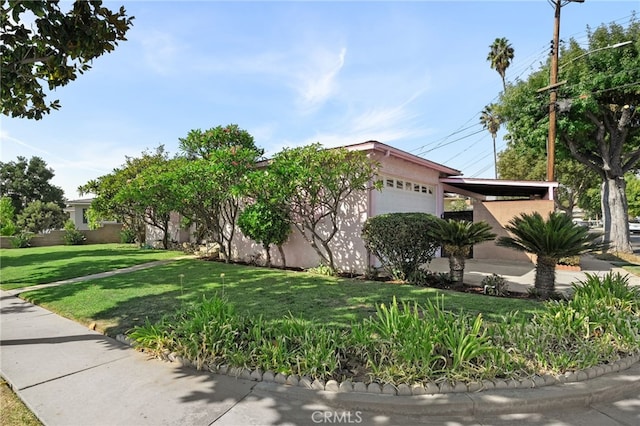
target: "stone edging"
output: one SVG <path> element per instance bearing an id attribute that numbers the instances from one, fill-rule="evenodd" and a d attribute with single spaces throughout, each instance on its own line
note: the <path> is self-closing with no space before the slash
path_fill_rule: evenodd
<path id="1" fill-rule="evenodd" d="M 397 385 L 373 383 L 353 382 L 349 380 L 341 382 L 334 380 L 323 381 L 305 376 L 287 375 L 270 371 L 252 370 L 236 367 L 210 365 L 206 367 L 210 372 L 258 382 L 263 381 L 321 391 L 338 392 L 349 392 L 405 396 L 414 396 L 419 395 L 476 392 L 498 389 L 527 389 L 588 380 L 610 373 L 626 370 L 640 360 L 640 352 L 610 364 L 597 366 L 573 372 L 567 372 L 561 375 L 551 375 L 535 376 L 518 380 L 512 379 L 503 380 L 499 379 L 468 383 L 443 381 L 438 383 L 430 382 L 425 385 L 419 384 L 410 385 L 404 384 Z M 192 362 L 173 353 L 165 352 L 157 358 L 170 362 L 177 362 L 186 367 L 196 368 Z M 120 333 L 115 340 L 135 348 L 135 341 Z"/>

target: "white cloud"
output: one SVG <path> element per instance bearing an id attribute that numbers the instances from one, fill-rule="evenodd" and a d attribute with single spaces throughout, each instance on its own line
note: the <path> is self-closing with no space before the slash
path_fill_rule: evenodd
<path id="1" fill-rule="evenodd" d="M 324 49 L 319 49 L 311 53 L 308 62 L 302 64 L 301 69 L 295 71 L 295 78 L 297 81 L 297 90 L 301 98 L 302 106 L 306 108 L 311 108 L 319 106 L 327 100 L 337 89 L 337 78 L 345 63 L 345 59 L 347 51 L 346 47 L 342 47 L 338 53 L 328 51 Z"/>
<path id="2" fill-rule="evenodd" d="M 143 57 L 148 66 L 157 73 L 163 75 L 171 74 L 184 64 L 180 63 L 178 55 L 188 47 L 181 43 L 170 34 L 154 30 L 147 33 L 140 40 L 143 50 Z"/>

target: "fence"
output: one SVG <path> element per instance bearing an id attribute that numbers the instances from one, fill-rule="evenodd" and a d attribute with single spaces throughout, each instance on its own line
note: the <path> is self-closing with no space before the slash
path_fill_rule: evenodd
<path id="1" fill-rule="evenodd" d="M 117 243 L 120 242 L 120 233 L 122 228 L 122 224 L 104 224 L 101 228 L 94 230 L 81 230 L 80 232 L 85 235 L 86 239 L 85 244 Z M 31 247 L 37 247 L 63 245 L 65 244 L 63 238 L 65 231 L 61 230 L 56 230 L 46 234 L 40 234 L 34 235 L 31 241 Z M 11 237 L 3 237 L 0 237 L 0 248 L 12 248 Z"/>

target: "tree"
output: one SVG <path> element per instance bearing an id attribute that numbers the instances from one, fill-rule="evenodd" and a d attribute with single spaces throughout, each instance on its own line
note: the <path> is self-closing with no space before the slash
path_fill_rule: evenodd
<path id="1" fill-rule="evenodd" d="M 289 207 L 293 224 L 303 237 L 318 254 L 321 263 L 336 271 L 333 251 L 330 244 L 340 228 L 340 212 L 352 194 L 372 188 L 370 182 L 379 170 L 380 165 L 368 159 L 364 152 L 350 151 L 344 148 L 324 149 L 317 143 L 301 147 L 283 150 L 274 156 L 269 166 L 269 173 L 273 173 L 286 193 L 286 201 Z"/>
<path id="2" fill-rule="evenodd" d="M 37 200 L 28 204 L 17 217 L 16 224 L 20 230 L 30 232 L 39 233 L 62 228 L 68 216 L 63 211 L 60 206 L 53 202 L 49 202 L 45 203 L 39 200 Z"/>
<path id="3" fill-rule="evenodd" d="M 35 156 L 28 160 L 24 157 L 18 156 L 16 161 L 11 161 L 7 163 L 0 162 L 0 196 L 12 198 L 11 199 L 17 215 L 29 204 L 34 201 L 41 201 L 45 203 L 53 202 L 61 207 L 65 207 L 64 193 L 61 188 L 50 183 L 51 179 L 55 176 L 52 169 L 47 167 L 46 162 L 39 157 Z"/>
<path id="4" fill-rule="evenodd" d="M 15 208 L 10 197 L 0 197 L 0 235 L 5 236 L 11 236 L 15 234 L 18 230 L 15 223 Z"/>
<path id="5" fill-rule="evenodd" d="M 59 100 L 47 103 L 44 84 L 49 91 L 64 86 L 89 69 L 91 61 L 105 53 L 113 51 L 119 42 L 126 40 L 125 33 L 131 28 L 133 17 L 127 17 L 123 6 L 115 13 L 102 6 L 102 1 L 75 1 L 67 13 L 60 10 L 59 0 L 3 0 L 0 13 L 2 29 L 0 49 L 2 76 L 2 90 L 1 95 L 2 113 L 9 116 L 26 118 L 39 120 L 53 109 L 60 109 Z M 31 21 L 31 16 L 35 16 L 35 20 Z"/>
<path id="6" fill-rule="evenodd" d="M 495 111 L 495 104 L 490 104 L 485 107 L 482 112 L 480 117 L 480 121 L 483 126 L 483 128 L 488 130 L 492 136 L 494 157 L 494 171 L 496 180 L 498 176 L 497 162 L 496 139 L 497 133 L 502 123 L 502 119 Z"/>
<path id="7" fill-rule="evenodd" d="M 268 167 L 260 167 L 249 173 L 244 183 L 243 194 L 246 202 L 251 204 L 247 205 L 240 215 L 238 223 L 242 232 L 247 236 L 262 244 L 265 249 L 267 257 L 267 266 L 271 263 L 270 245 L 275 244 L 279 251 L 282 261 L 282 266 L 286 268 L 286 258 L 283 246 L 287 240 L 292 230 L 290 209 L 286 201 L 287 197 L 286 188 L 282 187 L 276 175 L 269 172 Z"/>
<path id="8" fill-rule="evenodd" d="M 218 126 L 205 131 L 199 129 L 191 130 L 188 134 L 186 138 L 179 138 L 179 145 L 180 149 L 185 156 L 190 159 L 201 158 L 207 158 L 215 151 L 224 148 L 243 148 L 252 150 L 256 152 L 256 157 L 262 156 L 264 151 L 256 146 L 254 139 L 247 131 L 241 129 L 235 124 L 230 124 L 226 126 Z"/>
<path id="9" fill-rule="evenodd" d="M 496 38 L 490 46 L 490 51 L 487 57 L 487 61 L 491 63 L 491 68 L 496 70 L 499 74 L 502 80 L 504 92 L 506 89 L 506 78 L 505 80 L 506 71 L 514 57 L 514 50 L 511 46 L 506 38 Z"/>
<path id="10" fill-rule="evenodd" d="M 119 168 L 114 169 L 111 173 L 92 180 L 79 187 L 78 191 L 82 194 L 95 194 L 90 208 L 93 217 L 99 216 L 103 219 L 117 220 L 123 223 L 125 228 L 135 233 L 137 242 L 142 245 L 145 241 L 145 223 L 161 223 L 153 218 L 148 220 L 147 214 L 153 215 L 153 209 L 149 209 L 153 196 L 146 192 L 143 199 L 140 189 L 143 185 L 141 176 L 151 167 L 168 161 L 167 155 L 162 144 L 151 152 L 145 150 L 139 158 L 127 157 L 125 163 Z M 171 195 L 167 191 L 166 196 Z M 158 189 L 154 187 L 151 191 Z M 137 189 L 133 187 L 137 185 Z"/>
<path id="11" fill-rule="evenodd" d="M 121 187 L 115 199 L 119 203 L 137 207 L 137 211 L 141 216 L 145 224 L 160 231 L 162 235 L 161 241 L 164 249 L 169 249 L 169 238 L 171 213 L 179 210 L 180 205 L 171 186 L 172 173 L 178 162 L 168 159 L 162 145 L 154 155 L 145 159 L 146 166 L 140 170 L 133 179 L 128 180 L 127 185 Z"/>
<path id="12" fill-rule="evenodd" d="M 169 190 L 174 192 L 176 198 L 179 202 L 180 213 L 194 220 L 199 226 L 204 237 L 212 240 L 218 244 L 222 255 L 227 263 L 232 259 L 232 244 L 234 239 L 240 203 L 243 195 L 243 178 L 255 167 L 256 151 L 244 148 L 220 148 L 211 152 L 206 159 L 202 158 L 191 160 L 184 158 L 179 159 L 170 179 L 172 183 Z"/>
<path id="13" fill-rule="evenodd" d="M 286 209 L 280 208 L 277 204 L 259 201 L 253 204 L 246 206 L 240 214 L 238 220 L 238 225 L 243 234 L 261 244 L 262 244 L 266 254 L 266 266 L 271 268 L 271 257 L 270 246 L 274 244 L 279 247 L 283 262 L 283 267 L 286 267 L 286 260 L 281 246 L 287 241 L 291 231 L 291 222 Z"/>
<path id="14" fill-rule="evenodd" d="M 179 144 L 183 157 L 172 172 L 171 179 L 171 187 L 180 205 L 180 212 L 195 221 L 204 237 L 210 238 L 218 244 L 225 261 L 230 262 L 232 255 L 232 244 L 235 234 L 240 204 L 246 185 L 245 179 L 263 153 L 255 144 L 253 137 L 246 131 L 232 123 L 224 127 L 218 126 L 207 131 L 191 130 L 186 137 L 179 140 Z"/>
<path id="15" fill-rule="evenodd" d="M 610 249 L 620 252 L 631 252 L 627 219 L 627 203 L 624 176 L 627 172 L 637 169 L 640 158 L 640 115 L 636 113 L 640 97 L 637 83 L 640 79 L 640 25 L 633 16 L 626 30 L 619 25 L 601 26 L 589 34 L 589 45 L 585 50 L 575 40 L 571 40 L 568 48 L 562 50 L 558 78 L 568 82 L 558 88 L 558 98 L 562 107 L 558 115 L 558 130 L 557 157 L 559 161 L 572 157 L 593 171 L 600 178 L 602 199 L 602 214 L 605 237 L 611 244 Z M 543 150 L 546 144 L 548 124 L 548 98 L 537 90 L 548 85 L 548 66 L 531 74 L 527 80 L 510 87 L 502 97 L 499 112 L 505 119 L 512 140 Z M 629 40 L 635 41 L 631 44 L 617 45 Z"/>
<path id="16" fill-rule="evenodd" d="M 601 235 L 590 233 L 589 228 L 572 223 L 571 217 L 559 212 L 553 212 L 546 221 L 538 212 L 530 214 L 524 213 L 510 220 L 505 228 L 512 236 L 499 236 L 496 242 L 499 246 L 506 247 L 536 255 L 536 272 L 534 284 L 535 288 L 543 298 L 547 298 L 555 292 L 555 266 L 561 258 L 575 256 L 601 249 L 603 245 L 600 241 Z"/>
<path id="17" fill-rule="evenodd" d="M 436 238 L 442 245 L 449 258 L 450 272 L 451 281 L 455 284 L 462 284 L 464 281 L 464 271 L 466 260 L 470 253 L 473 245 L 483 242 L 493 240 L 497 235 L 491 232 L 491 227 L 488 223 L 483 221 L 479 222 L 459 221 L 451 219 L 446 220 L 438 219 L 435 224 L 434 232 Z"/>

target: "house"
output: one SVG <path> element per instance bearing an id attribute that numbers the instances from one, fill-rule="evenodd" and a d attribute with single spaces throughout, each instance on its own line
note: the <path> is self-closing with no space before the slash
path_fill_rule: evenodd
<path id="1" fill-rule="evenodd" d="M 84 199 L 79 199 L 67 201 L 66 206 L 63 211 L 69 214 L 69 218 L 74 224 L 78 230 L 89 230 L 89 222 L 86 214 L 91 205 L 93 198 L 88 198 Z M 100 221 L 100 225 L 119 223 L 116 221 Z"/>
<path id="2" fill-rule="evenodd" d="M 78 230 L 88 230 L 89 228 L 86 213 L 90 206 L 94 198 L 88 198 L 84 199 L 79 199 L 67 201 L 66 206 L 63 211 L 69 214 L 69 218 L 74 224 Z"/>
<path id="3" fill-rule="evenodd" d="M 331 242 L 337 268 L 344 272 L 363 273 L 371 265 L 377 264 L 377 260 L 369 255 L 360 236 L 362 227 L 368 218 L 382 214 L 396 212 L 423 212 L 443 217 L 445 208 L 445 193 L 454 193 L 469 197 L 473 200 L 473 211 L 469 211 L 469 220 L 485 220 L 490 223 L 498 235 L 505 235 L 504 225 L 514 216 L 523 212 L 539 211 L 544 214 L 553 210 L 553 189 L 558 183 L 506 181 L 462 178 L 460 171 L 425 159 L 377 141 L 368 141 L 363 143 L 345 146 L 349 150 L 366 152 L 369 158 L 380 163 L 381 167 L 377 179 L 382 182 L 382 190 L 369 190 L 353 196 L 343 207 L 344 216 L 339 225 L 339 232 Z M 315 252 L 295 229 L 284 247 L 287 266 L 306 268 L 318 266 L 319 258 Z M 474 253 L 477 258 L 504 258 L 529 260 L 528 256 L 497 246 L 491 242 L 479 246 Z M 263 251 L 262 247 L 240 234 L 235 243 L 234 257 L 241 259 L 257 258 Z M 277 266 L 281 260 L 274 249 L 272 263 Z"/>
<path id="4" fill-rule="evenodd" d="M 397 212 L 424 212 L 443 218 L 445 210 L 445 193 L 459 194 L 472 199 L 473 210 L 468 212 L 470 220 L 479 221 L 484 220 L 490 223 L 497 235 L 506 235 L 505 224 L 516 215 L 525 212 L 539 211 L 543 214 L 553 211 L 553 190 L 558 184 L 554 182 L 529 182 L 462 178 L 460 171 L 431 161 L 377 141 L 368 141 L 342 147 L 348 150 L 365 152 L 372 161 L 377 161 L 381 166 L 377 178 L 382 184 L 382 190 L 372 189 L 353 194 L 342 207 L 342 215 L 337 233 L 330 243 L 336 267 L 342 272 L 363 273 L 371 266 L 377 264 L 377 259 L 369 254 L 361 237 L 362 227 L 368 218 L 381 214 Z M 284 247 L 287 267 L 309 268 L 318 266 L 320 262 L 318 255 L 295 228 Z M 233 260 L 251 261 L 264 256 L 264 248 L 237 230 L 232 249 Z M 531 260 L 524 254 L 497 246 L 492 241 L 477 246 L 474 250 L 474 257 L 481 258 Z M 277 250 L 272 250 L 272 264 L 277 266 L 283 263 Z"/>

